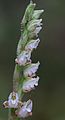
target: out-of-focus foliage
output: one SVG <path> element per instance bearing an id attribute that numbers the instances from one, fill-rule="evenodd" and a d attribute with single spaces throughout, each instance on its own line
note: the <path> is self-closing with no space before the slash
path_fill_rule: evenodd
<path id="1" fill-rule="evenodd" d="M 37 3 L 37 9 L 44 9 L 45 11 L 43 17 L 43 29 L 41 33 L 40 34 L 41 42 L 37 50 L 38 51 L 34 51 L 32 58 L 34 62 L 37 62 L 37 60 L 41 61 L 41 63 L 40 68 L 38 73 L 40 77 L 40 81 L 39 86 L 36 90 L 36 92 L 33 91 L 31 95 L 30 93 L 30 98 L 32 98 L 35 104 L 34 107 L 33 116 L 29 119 L 34 120 L 65 120 L 65 23 L 65 1 L 63 0 L 34 0 L 35 3 Z M 20 37 L 20 25 L 21 19 L 24 13 L 26 7 L 29 2 L 29 0 L 18 0 L 8 1 L 10 0 L 3 1 L 1 0 L 0 3 L 0 119 L 3 120 L 7 120 L 7 110 L 5 110 L 2 106 L 3 101 L 4 101 L 12 90 L 12 79 L 15 63 L 14 65 L 14 60 L 16 57 L 16 48 L 18 41 Z M 25 99 L 29 98 L 27 97 L 28 98 L 23 98 Z"/>

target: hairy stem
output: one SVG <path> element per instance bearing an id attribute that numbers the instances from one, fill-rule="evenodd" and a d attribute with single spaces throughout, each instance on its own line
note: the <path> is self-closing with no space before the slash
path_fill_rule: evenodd
<path id="1" fill-rule="evenodd" d="M 18 90 L 18 86 L 20 76 L 19 78 L 20 74 L 20 73 L 18 69 L 18 66 L 16 64 L 13 77 L 13 91 L 17 92 Z"/>
<path id="2" fill-rule="evenodd" d="M 10 109 L 9 108 L 8 120 L 18 120 L 16 119 L 15 110 L 11 109 Z"/>

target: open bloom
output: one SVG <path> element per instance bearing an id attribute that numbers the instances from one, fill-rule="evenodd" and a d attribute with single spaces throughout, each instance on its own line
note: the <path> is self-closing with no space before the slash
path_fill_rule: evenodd
<path id="1" fill-rule="evenodd" d="M 2 104 L 6 107 L 4 108 L 17 108 L 19 103 L 19 98 L 17 93 L 14 92 L 10 93 L 10 94 L 8 98 L 8 101 L 6 101 Z"/>
<path id="2" fill-rule="evenodd" d="M 33 88 L 34 90 L 35 86 L 38 86 L 39 77 L 37 75 L 37 78 L 26 78 L 28 79 L 24 82 L 22 88 L 24 93 L 25 92 L 30 92 Z"/>
<path id="3" fill-rule="evenodd" d="M 35 64 L 31 64 L 26 67 L 28 68 L 25 68 L 24 72 L 24 76 L 27 77 L 31 77 L 35 76 L 35 72 L 36 72 L 40 64 L 39 61 Z"/>
<path id="4" fill-rule="evenodd" d="M 26 63 L 31 61 L 30 56 L 31 58 L 31 52 L 29 51 L 30 52 L 26 51 L 23 51 L 15 60 L 15 62 L 19 64 L 21 67 L 21 65 L 25 65 Z"/>
<path id="5" fill-rule="evenodd" d="M 32 101 L 30 100 L 26 101 L 28 102 L 24 102 L 24 105 L 17 111 L 16 112 L 17 116 L 20 118 L 25 118 L 32 115 Z"/>
<path id="6" fill-rule="evenodd" d="M 39 37 L 38 39 L 34 40 L 32 40 L 26 44 L 28 45 L 25 46 L 25 50 L 29 50 L 33 51 L 31 50 L 36 49 L 40 41 Z"/>

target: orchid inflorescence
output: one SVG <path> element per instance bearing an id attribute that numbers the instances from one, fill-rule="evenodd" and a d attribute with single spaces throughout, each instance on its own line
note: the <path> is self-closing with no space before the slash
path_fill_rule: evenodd
<path id="1" fill-rule="evenodd" d="M 21 22 L 21 36 L 18 44 L 17 51 L 17 58 L 15 59 L 15 63 L 16 63 L 14 72 L 13 81 L 13 92 L 11 93 L 10 94 L 7 101 L 6 101 L 2 104 L 6 107 L 4 108 L 14 109 L 15 113 L 14 111 L 14 116 L 16 116 L 16 118 L 25 118 L 32 115 L 32 100 L 29 99 L 27 102 L 22 102 L 22 98 L 24 94 L 25 93 L 29 92 L 35 88 L 37 86 L 38 86 L 39 77 L 35 75 L 37 74 L 36 73 L 40 64 L 39 60 L 37 63 L 32 63 L 31 56 L 32 51 L 37 48 L 40 41 L 39 37 L 38 39 L 38 34 L 42 28 L 42 19 L 39 19 L 40 15 L 45 11 L 43 10 L 34 10 L 34 9 L 36 5 L 35 3 L 31 2 L 30 3 L 27 8 L 25 12 L 24 16 Z M 12 113 L 11 116 L 13 116 Z"/>

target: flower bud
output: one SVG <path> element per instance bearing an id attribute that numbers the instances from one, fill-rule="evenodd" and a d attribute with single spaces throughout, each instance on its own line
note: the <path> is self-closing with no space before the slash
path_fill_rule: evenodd
<path id="1" fill-rule="evenodd" d="M 30 3 L 27 8 L 26 10 L 23 18 L 21 24 L 25 25 L 29 20 L 31 20 L 34 10 L 34 9 L 36 5 L 35 3 L 31 2 Z"/>
<path id="2" fill-rule="evenodd" d="M 34 10 L 34 12 L 32 16 L 32 19 L 38 19 L 40 16 L 44 11 L 45 10 Z"/>
<path id="3" fill-rule="evenodd" d="M 25 46 L 25 50 L 29 50 L 33 51 L 31 50 L 36 49 L 40 41 L 39 37 L 38 39 L 34 40 L 32 40 L 26 44 L 28 45 Z"/>
<path id="4" fill-rule="evenodd" d="M 39 77 L 37 75 L 37 78 L 26 78 L 28 79 L 24 82 L 22 88 L 24 93 L 25 92 L 29 92 L 35 88 L 35 86 L 38 86 Z"/>
<path id="5" fill-rule="evenodd" d="M 39 61 L 35 64 L 31 64 L 26 67 L 28 68 L 25 68 L 24 72 L 24 76 L 27 77 L 31 77 L 35 76 L 35 72 L 36 72 L 40 64 Z"/>
<path id="6" fill-rule="evenodd" d="M 29 100 L 28 101 L 24 103 L 24 105 L 17 111 L 19 112 L 16 111 L 17 116 L 20 118 L 25 118 L 32 115 L 32 102 L 33 101 Z"/>

